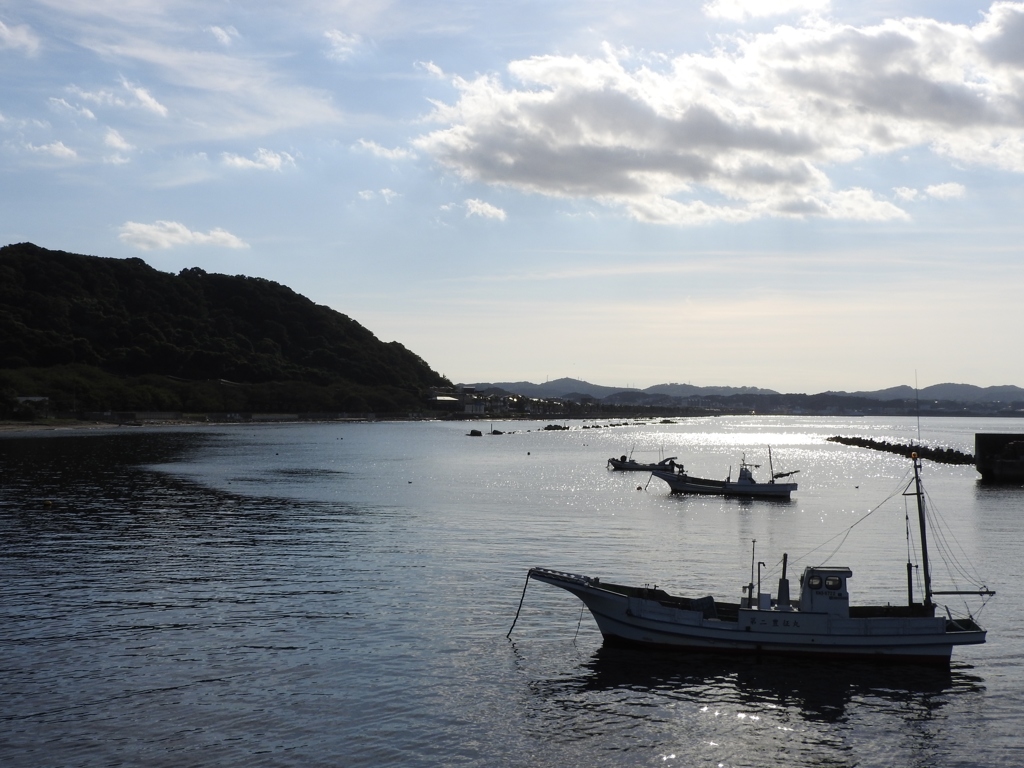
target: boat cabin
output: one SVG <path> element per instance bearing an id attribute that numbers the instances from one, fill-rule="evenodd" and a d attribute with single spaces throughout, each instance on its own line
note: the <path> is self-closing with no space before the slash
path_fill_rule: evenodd
<path id="1" fill-rule="evenodd" d="M 847 580 L 852 576 L 852 571 L 848 568 L 820 567 L 806 567 L 800 581 L 801 587 L 799 610 L 803 612 L 823 613 L 833 616 L 849 618 L 849 595 L 846 585 Z"/>
<path id="2" fill-rule="evenodd" d="M 752 485 L 756 484 L 749 466 L 751 466 L 744 463 L 740 466 L 737 484 L 745 484 Z"/>

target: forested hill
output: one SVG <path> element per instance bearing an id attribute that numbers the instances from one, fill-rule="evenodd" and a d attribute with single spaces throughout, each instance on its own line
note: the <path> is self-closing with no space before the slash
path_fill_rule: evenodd
<path id="1" fill-rule="evenodd" d="M 384 343 L 354 320 L 267 279 L 206 273 L 195 267 L 175 275 L 158 271 L 137 258 L 118 259 L 70 254 L 25 243 L 0 247 L 0 382 L 6 395 L 42 395 L 59 400 L 74 397 L 76 407 L 163 410 L 398 410 L 415 406 L 425 388 L 449 383 L 423 360 L 397 342 Z M 220 390 L 238 384 L 228 395 Z M 219 388 L 197 385 L 218 382 Z M 22 391 L 28 386 L 44 391 Z M 146 388 L 158 389 L 145 397 Z"/>

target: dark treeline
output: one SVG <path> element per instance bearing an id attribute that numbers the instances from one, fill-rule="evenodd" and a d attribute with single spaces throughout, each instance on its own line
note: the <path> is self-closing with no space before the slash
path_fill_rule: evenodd
<path id="1" fill-rule="evenodd" d="M 0 398 L 9 410 L 15 396 L 47 396 L 55 410 L 127 409 L 201 411 L 401 411 L 419 408 L 425 389 L 450 383 L 398 342 L 384 343 L 351 318 L 315 303 L 280 284 L 260 278 L 211 274 L 194 267 L 175 275 L 155 270 L 140 259 L 111 259 L 52 251 L 27 243 L 0 248 Z"/>

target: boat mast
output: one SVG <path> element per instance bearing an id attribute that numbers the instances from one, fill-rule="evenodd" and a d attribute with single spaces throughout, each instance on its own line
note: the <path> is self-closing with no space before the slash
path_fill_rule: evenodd
<path id="1" fill-rule="evenodd" d="M 913 452 L 911 456 L 914 468 L 915 494 L 917 498 L 917 503 L 921 543 L 924 589 L 925 593 L 924 604 L 927 608 L 933 606 L 931 582 L 928 554 L 925 507 L 920 477 L 920 460 L 917 453 Z"/>

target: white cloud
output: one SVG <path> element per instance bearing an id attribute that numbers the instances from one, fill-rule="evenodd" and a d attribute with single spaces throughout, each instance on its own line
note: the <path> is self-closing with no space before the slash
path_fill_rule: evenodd
<path id="1" fill-rule="evenodd" d="M 235 39 L 241 38 L 239 32 L 232 26 L 224 27 L 216 26 L 212 26 L 207 29 L 221 45 L 227 47 L 231 45 Z"/>
<path id="2" fill-rule="evenodd" d="M 296 127 L 341 123 L 342 115 L 332 104 L 327 90 L 296 83 L 292 69 L 274 67 L 281 57 L 233 54 L 226 51 L 197 50 L 190 44 L 172 45 L 139 36 L 100 35 L 82 39 L 81 44 L 98 57 L 134 71 L 146 71 L 159 89 L 160 99 L 146 88 L 122 79 L 122 92 L 73 90 L 84 100 L 121 107 L 145 108 L 168 119 L 165 140 L 182 143 L 192 140 L 208 141 L 266 135 Z"/>
<path id="3" fill-rule="evenodd" d="M 111 106 L 119 108 L 140 108 L 163 117 L 168 116 L 168 109 L 157 101 L 146 89 L 127 80 L 122 77 L 121 84 L 126 96 L 107 90 L 88 91 L 75 86 L 70 86 L 67 90 L 84 100 L 102 106 Z"/>
<path id="4" fill-rule="evenodd" d="M 108 128 L 104 141 L 105 145 L 113 149 L 120 151 L 131 151 L 135 147 L 125 140 L 118 131 L 112 128 Z"/>
<path id="5" fill-rule="evenodd" d="M 953 182 L 939 184 L 926 187 L 925 191 L 928 196 L 936 199 L 947 200 L 963 198 L 966 193 L 966 189 L 963 185 Z"/>
<path id="6" fill-rule="evenodd" d="M 466 199 L 464 203 L 466 210 L 466 216 L 479 216 L 483 218 L 495 219 L 504 221 L 507 217 L 505 211 L 484 201 L 477 199 Z"/>
<path id="7" fill-rule="evenodd" d="M 377 191 L 371 190 L 363 190 L 358 192 L 358 196 L 362 199 L 367 201 L 376 199 L 378 196 L 384 199 L 385 203 L 390 205 L 392 201 L 401 196 L 399 193 L 389 188 L 383 188 Z"/>
<path id="8" fill-rule="evenodd" d="M 432 76 L 440 79 L 445 77 L 445 74 L 441 68 L 433 62 L 421 62 L 423 61 L 415 63 L 417 67 L 425 71 Z"/>
<path id="9" fill-rule="evenodd" d="M 26 145 L 29 150 L 35 153 L 48 155 L 55 158 L 68 160 L 77 158 L 77 152 L 73 149 L 66 146 L 60 141 L 56 141 L 49 144 L 39 146 L 31 144 Z"/>
<path id="10" fill-rule="evenodd" d="M 871 156 L 897 156 L 911 149 L 930 151 L 963 164 L 984 165 L 1016 173 L 1024 172 L 1024 88 L 1024 3 L 997 3 L 976 27 L 924 19 L 891 20 L 868 28 L 831 24 L 821 20 L 738 38 L 709 54 L 685 54 L 658 66 L 656 56 L 639 62 L 606 48 L 603 58 L 551 55 L 516 61 L 508 65 L 508 82 L 494 74 L 454 82 L 460 94 L 453 104 L 438 104 L 432 116 L 441 126 L 413 143 L 464 179 L 562 198 L 589 198 L 620 209 L 643 221 L 684 224 L 776 217 L 888 220 L 906 219 L 906 213 L 882 194 L 863 187 L 837 188 L 831 174 Z M 913 199 L 898 191 L 895 200 Z"/>
<path id="11" fill-rule="evenodd" d="M 415 153 L 409 150 L 401 148 L 388 149 L 370 140 L 359 139 L 356 146 L 369 152 L 375 156 L 391 160 L 409 159 L 415 157 Z"/>
<path id="12" fill-rule="evenodd" d="M 911 201 L 917 199 L 919 192 L 917 189 L 905 187 L 897 187 L 893 189 L 895 194 L 900 200 Z"/>
<path id="13" fill-rule="evenodd" d="M 156 100 L 145 88 L 133 84 L 122 77 L 122 86 L 133 96 L 135 100 L 141 107 L 162 117 L 166 117 L 168 113 L 167 108 Z"/>
<path id="14" fill-rule="evenodd" d="M 8 26 L 0 20 L 0 50 L 6 49 L 11 50 L 20 50 L 31 56 L 36 54 L 40 47 L 40 40 L 30 27 L 26 25 Z"/>
<path id="15" fill-rule="evenodd" d="M 328 58 L 337 61 L 343 61 L 353 56 L 362 43 L 362 38 L 357 34 L 349 34 L 336 30 L 329 30 L 324 32 L 324 36 L 328 41 L 329 45 Z"/>
<path id="16" fill-rule="evenodd" d="M 713 0 L 702 7 L 705 14 L 711 17 L 721 18 L 736 21 L 743 21 L 749 18 L 765 17 L 794 14 L 822 13 L 829 8 L 830 0 Z"/>
<path id="17" fill-rule="evenodd" d="M 129 221 L 122 225 L 119 238 L 122 242 L 142 250 L 167 249 L 182 245 L 208 245 L 236 249 L 250 247 L 244 241 L 223 229 L 216 228 L 207 233 L 193 232 L 181 223 L 163 220 L 148 224 Z"/>
<path id="18" fill-rule="evenodd" d="M 71 104 L 62 98 L 51 97 L 49 100 L 50 105 L 55 109 L 66 112 L 92 120 L 95 120 L 95 115 L 92 111 L 85 107 L 76 106 Z"/>
<path id="19" fill-rule="evenodd" d="M 247 169 L 280 171 L 286 166 L 295 166 L 295 160 L 293 156 L 284 152 L 279 153 L 260 147 L 254 154 L 254 159 L 250 159 L 231 153 L 222 153 L 222 162 L 229 167 L 240 169 Z"/>

